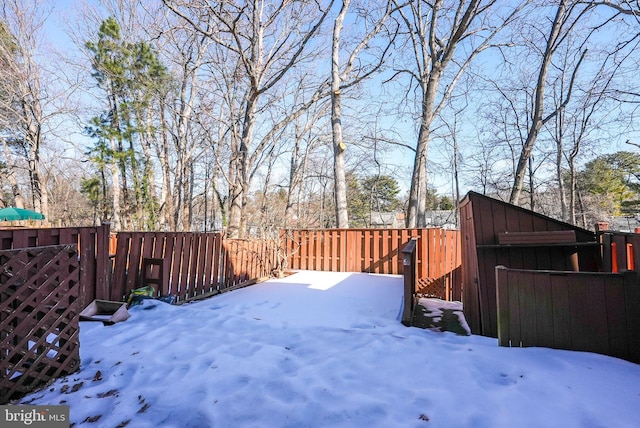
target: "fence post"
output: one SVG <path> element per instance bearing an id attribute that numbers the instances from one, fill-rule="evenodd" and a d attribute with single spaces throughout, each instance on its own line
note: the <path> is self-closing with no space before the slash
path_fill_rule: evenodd
<path id="1" fill-rule="evenodd" d="M 110 281 L 111 277 L 110 272 L 111 266 L 109 250 L 110 246 L 110 223 L 106 222 L 97 228 L 96 235 L 96 296 L 100 296 L 100 298 L 106 298 L 110 295 L 111 285 Z"/>
<path id="2" fill-rule="evenodd" d="M 602 268 L 603 272 L 613 272 L 612 254 L 613 252 L 611 247 L 612 245 L 611 233 L 605 233 L 600 234 L 600 241 L 602 245 Z"/>
<path id="3" fill-rule="evenodd" d="M 402 251 L 403 255 L 404 294 L 402 319 L 401 322 L 406 326 L 410 326 L 412 322 L 413 311 L 414 307 L 414 299 L 416 276 L 416 238 L 412 238 L 405 246 Z"/>

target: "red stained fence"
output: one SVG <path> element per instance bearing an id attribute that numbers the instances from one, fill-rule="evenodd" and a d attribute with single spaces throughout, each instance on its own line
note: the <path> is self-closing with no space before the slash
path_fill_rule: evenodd
<path id="1" fill-rule="evenodd" d="M 336 229 L 314 230 L 292 230 L 284 232 L 288 267 L 294 269 L 345 272 L 364 272 L 386 274 L 403 274 L 402 249 L 405 244 L 413 238 L 417 238 L 416 247 L 417 278 L 414 292 L 449 300 L 461 300 L 461 270 L 460 231 L 430 228 L 428 229 Z"/>
<path id="2" fill-rule="evenodd" d="M 278 265 L 278 255 L 287 257 L 288 268 L 309 270 L 365 272 L 389 274 L 403 274 L 401 249 L 412 237 L 417 239 L 417 276 L 415 292 L 452 300 L 461 300 L 461 264 L 459 231 L 438 229 L 346 229 L 284 231 L 282 240 L 285 250 L 277 250 L 278 242 L 225 239 L 221 233 L 184 233 L 128 232 L 110 233 L 109 224 L 98 227 L 81 228 L 0 230 L 0 249 L 21 248 L 74 243 L 78 244 L 80 269 L 80 306 L 84 307 L 95 299 L 122 301 L 132 289 L 151 283 L 160 295 L 174 294 L 181 300 L 232 287 L 248 281 L 269 276 Z"/>
<path id="3" fill-rule="evenodd" d="M 27 248 L 56 245 L 73 244 L 78 246 L 80 284 L 79 299 L 79 304 L 82 308 L 97 298 L 104 299 L 109 295 L 109 275 L 111 268 L 109 257 L 110 228 L 109 223 L 98 227 L 32 229 L 28 228 L 6 229 L 0 229 L 0 250 Z"/>
<path id="4" fill-rule="evenodd" d="M 117 238 L 112 285 L 109 294 L 109 299 L 119 301 L 124 300 L 130 291 L 141 286 L 153 284 L 159 295 L 175 295 L 180 301 L 229 288 L 251 280 L 269 276 L 275 267 L 273 245 L 267 242 L 231 239 L 225 239 L 221 233 L 168 233 L 146 232 L 119 232 Z"/>

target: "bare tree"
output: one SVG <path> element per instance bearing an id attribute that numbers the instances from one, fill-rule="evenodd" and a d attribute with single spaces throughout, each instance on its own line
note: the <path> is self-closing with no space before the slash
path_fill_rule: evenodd
<path id="1" fill-rule="evenodd" d="M 48 197 L 43 175 L 41 153 L 46 125 L 58 112 L 46 113 L 46 105 L 50 106 L 55 98 L 55 92 L 52 87 L 43 87 L 47 71 L 36 58 L 42 42 L 41 29 L 50 12 L 38 1 L 7 0 L 0 10 L 0 21 L 2 25 L 0 39 L 0 61 L 3 65 L 0 69 L 0 129 L 9 133 L 12 144 L 21 149 L 16 152 L 26 160 L 31 193 L 31 201 L 34 209 L 48 216 Z M 16 194 L 16 203 L 20 204 L 20 196 Z M 15 170 L 8 178 L 15 177 Z"/>
<path id="2" fill-rule="evenodd" d="M 265 145 L 254 146 L 255 132 L 261 100 L 299 63 L 310 48 L 310 40 L 316 36 L 330 9 L 333 2 L 325 6 L 319 4 L 289 1 L 267 6 L 263 1 L 257 0 L 244 3 L 226 2 L 214 5 L 207 2 L 163 1 L 174 12 L 190 23 L 194 30 L 211 38 L 237 60 L 233 62 L 238 64 L 238 76 L 244 84 L 240 117 L 231 119 L 239 121 L 241 130 L 237 143 L 232 143 L 231 165 L 233 178 L 230 185 L 228 235 L 233 236 L 243 236 L 245 231 L 243 211 L 251 182 L 252 161 L 261 156 L 256 150 L 266 149 Z M 205 24 L 195 20 L 196 16 L 208 18 Z"/>
<path id="3" fill-rule="evenodd" d="M 334 193 L 336 212 L 336 223 L 338 228 L 349 228 L 347 205 L 347 193 L 345 173 L 345 155 L 346 145 L 343 140 L 342 117 L 342 100 L 343 92 L 349 88 L 360 83 L 381 68 L 394 41 L 397 29 L 386 32 L 382 47 L 372 62 L 364 63 L 358 59 L 364 50 L 370 50 L 370 46 L 378 45 L 373 40 L 381 33 L 388 19 L 394 10 L 392 1 L 387 1 L 382 5 L 383 9 L 379 16 L 374 16 L 376 3 L 370 2 L 359 9 L 360 20 L 373 21 L 364 27 L 371 29 L 362 34 L 355 45 L 348 50 L 348 59 L 343 67 L 340 62 L 343 22 L 349 12 L 352 0 L 343 0 L 341 8 L 334 21 L 332 40 L 331 63 L 331 120 L 334 155 Z"/>
<path id="4" fill-rule="evenodd" d="M 529 159 L 540 131 L 545 124 L 556 116 L 570 101 L 576 75 L 587 52 L 586 48 L 582 50 L 578 60 L 573 68 L 564 99 L 550 112 L 545 112 L 545 99 L 549 69 L 555 54 L 571 32 L 585 16 L 590 9 L 590 5 L 583 6 L 572 0 L 561 0 L 556 7 L 554 16 L 549 31 L 545 37 L 546 41 L 545 48 L 542 52 L 541 60 L 532 102 L 532 108 L 528 133 L 524 142 L 515 171 L 514 182 L 509 200 L 510 203 L 519 204 Z"/>
<path id="5" fill-rule="evenodd" d="M 163 199 L 171 220 L 170 224 L 177 230 L 191 230 L 192 213 L 191 208 L 192 201 L 191 190 L 193 186 L 191 178 L 197 151 L 203 150 L 197 139 L 193 138 L 194 126 L 193 119 L 196 102 L 202 102 L 203 83 L 201 70 L 206 60 L 206 55 L 212 40 L 198 33 L 186 32 L 178 27 L 166 33 L 167 45 L 171 45 L 172 54 L 171 59 L 176 62 L 172 65 L 174 82 L 170 101 L 165 102 L 163 108 L 172 125 L 165 128 L 170 140 L 173 144 L 174 162 L 170 163 L 170 159 L 162 153 L 167 153 L 167 149 L 163 148 L 159 152 L 165 179 Z M 174 179 L 173 192 L 169 184 L 170 170 L 174 171 Z"/>
<path id="6" fill-rule="evenodd" d="M 400 15 L 407 32 L 407 43 L 413 64 L 397 70 L 398 74 L 408 74 L 411 79 L 410 87 L 417 86 L 417 100 L 419 121 L 417 142 L 408 204 L 407 227 L 425 227 L 425 214 L 428 187 L 427 182 L 427 157 L 433 123 L 452 94 L 457 83 L 475 57 L 491 46 L 496 35 L 511 22 L 521 8 L 522 4 L 505 11 L 496 7 L 497 1 L 467 0 L 452 1 L 442 0 L 429 1 L 413 0 L 406 7 L 400 8 Z M 461 44 L 465 44 L 465 49 L 457 49 Z"/>

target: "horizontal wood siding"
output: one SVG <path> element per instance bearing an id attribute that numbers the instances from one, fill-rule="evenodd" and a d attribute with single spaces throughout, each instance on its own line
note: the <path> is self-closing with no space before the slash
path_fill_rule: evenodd
<path id="1" fill-rule="evenodd" d="M 498 341 L 501 346 L 539 346 L 562 349 L 600 353 L 640 363 L 640 286 L 637 274 L 629 271 L 621 274 L 609 273 L 536 271 L 510 269 L 500 266 L 495 269 L 497 288 Z"/>
<path id="2" fill-rule="evenodd" d="M 461 300 L 461 255 L 459 231 L 430 228 L 428 229 L 347 229 L 309 230 L 289 230 L 284 232 L 288 267 L 293 269 L 345 272 L 363 272 L 383 274 L 403 274 L 401 249 L 412 238 L 417 238 L 417 271 L 416 292 L 427 294 L 450 300 Z"/>

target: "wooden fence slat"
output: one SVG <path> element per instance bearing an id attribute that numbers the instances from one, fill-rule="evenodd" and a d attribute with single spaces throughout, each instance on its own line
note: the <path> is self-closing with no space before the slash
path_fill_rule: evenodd
<path id="1" fill-rule="evenodd" d="M 203 265 L 201 260 L 204 250 L 203 245 L 204 235 L 199 233 L 193 236 L 195 238 L 192 258 L 191 260 L 192 266 L 191 279 L 190 281 L 192 288 L 188 295 L 184 296 L 187 298 L 200 294 L 202 289 Z"/>
<path id="2" fill-rule="evenodd" d="M 523 346 L 529 346 L 536 343 L 537 339 L 537 330 L 536 301 L 534 277 L 533 273 L 522 272 L 520 275 L 522 279 L 518 287 L 519 291 L 520 325 L 521 339 Z"/>
<path id="3" fill-rule="evenodd" d="M 554 347 L 554 329 L 553 306 L 551 286 L 548 276 L 534 275 L 533 281 L 535 300 L 536 322 L 536 335 L 535 342 L 537 346 L 550 347 Z"/>
<path id="4" fill-rule="evenodd" d="M 159 233 L 154 233 L 154 237 L 153 242 L 154 244 L 151 257 L 154 258 L 160 258 L 160 259 L 164 258 L 165 238 L 166 234 L 157 232 Z"/>
<path id="5" fill-rule="evenodd" d="M 512 287 L 511 284 L 520 284 L 521 280 L 521 276 L 519 272 L 507 271 L 507 287 L 510 288 L 509 293 L 508 308 L 510 315 L 510 327 L 509 325 L 511 346 L 519 347 L 523 345 L 523 340 L 521 327 L 521 319 L 523 314 L 520 308 L 520 287 Z"/>
<path id="6" fill-rule="evenodd" d="M 204 247 L 203 249 L 204 253 L 203 261 L 204 265 L 202 270 L 201 293 L 208 293 L 212 291 L 212 276 L 211 274 L 213 266 L 213 258 L 215 243 L 215 235 L 209 234 L 203 235 Z"/>
<path id="7" fill-rule="evenodd" d="M 124 291 L 125 295 L 138 286 L 138 280 L 141 267 L 143 239 L 143 234 L 139 232 L 132 232 L 130 240 L 128 262 L 126 274 L 126 278 Z"/>
<path id="8" fill-rule="evenodd" d="M 640 268 L 640 234 L 634 234 L 629 236 L 627 241 L 632 247 L 631 255 L 634 259 L 629 263 L 634 266 L 634 270 L 637 272 Z"/>
<path id="9" fill-rule="evenodd" d="M 343 242 L 343 238 L 339 231 L 331 231 L 331 251 L 330 255 L 331 265 L 330 271 L 338 272 L 342 271 L 341 266 L 342 261 L 343 263 L 343 256 L 341 250 Z"/>
<path id="10" fill-rule="evenodd" d="M 627 269 L 627 259 L 626 240 L 626 236 L 622 234 L 614 234 L 612 239 L 615 244 L 615 256 L 614 258 L 617 262 L 617 268 L 616 272 L 621 272 Z"/>
<path id="11" fill-rule="evenodd" d="M 90 284 L 90 278 L 95 276 L 95 263 L 88 263 L 86 268 L 80 270 L 80 306 L 83 308 L 92 302 L 96 297 L 96 295 L 104 295 L 109 292 L 103 287 L 98 289 Z M 80 239 L 81 245 L 79 249 L 79 253 L 80 259 L 88 259 L 95 260 L 95 248 L 90 245 L 94 243 L 93 237 L 89 230 L 83 229 L 80 233 Z M 101 284 L 105 283 L 104 279 Z"/>
<path id="12" fill-rule="evenodd" d="M 153 250 L 155 245 L 155 234 L 152 232 L 136 232 L 140 241 L 140 257 L 141 263 L 143 258 L 152 258 L 153 254 Z"/>
<path id="13" fill-rule="evenodd" d="M 190 287 L 189 281 L 191 264 L 191 260 L 193 245 L 193 234 L 186 234 L 185 232 L 184 237 L 182 251 L 180 254 L 181 258 L 181 267 L 180 278 L 177 284 L 176 293 L 179 299 L 182 299 L 187 293 Z"/>
<path id="14" fill-rule="evenodd" d="M 623 282 L 623 278 L 618 276 L 609 278 L 600 275 L 598 276 L 587 276 L 581 284 L 576 283 L 570 284 L 576 293 L 581 293 L 583 298 L 572 301 L 572 305 L 576 305 L 580 302 L 582 321 L 585 327 L 581 339 L 583 343 L 573 344 L 577 347 L 586 351 L 607 354 L 610 352 L 608 339 L 609 335 L 606 308 L 606 300 L 605 287 L 620 287 Z M 589 298 L 584 298 L 585 294 Z"/>
<path id="15" fill-rule="evenodd" d="M 308 258 L 309 260 L 310 249 L 313 245 L 313 234 L 309 234 L 304 240 L 300 249 L 300 269 L 305 270 L 309 269 Z"/>
<path id="16" fill-rule="evenodd" d="M 216 233 L 214 239 L 213 244 L 213 262 L 211 283 L 212 287 L 216 290 L 220 290 L 220 283 L 221 273 L 220 271 L 221 267 L 220 263 L 222 254 L 222 234 Z"/>
<path id="17" fill-rule="evenodd" d="M 584 349 L 589 343 L 586 337 L 590 326 L 589 319 L 589 315 L 584 305 L 584 301 L 581 297 L 581 293 L 591 292 L 594 287 L 587 279 L 579 284 L 567 282 L 564 286 L 568 289 L 568 303 L 567 310 L 571 321 L 570 325 L 571 329 L 571 346 L 577 349 Z M 581 304 L 575 304 L 579 302 Z"/>
<path id="18" fill-rule="evenodd" d="M 640 289 L 637 272 L 625 272 L 623 275 L 624 278 L 625 310 L 627 320 L 626 324 L 628 333 L 628 344 L 629 360 L 640 363 L 640 309 Z"/>
<path id="19" fill-rule="evenodd" d="M 625 326 L 627 317 L 625 303 L 625 284 L 624 279 L 620 283 L 612 284 L 608 284 L 604 287 L 605 297 L 604 301 L 608 334 L 608 343 L 610 355 L 620 358 L 629 359 L 628 340 L 629 342 L 628 332 L 628 328 L 620 328 L 620 326 Z"/>
<path id="20" fill-rule="evenodd" d="M 321 270 L 321 262 L 322 256 L 324 252 L 323 244 L 323 240 L 321 239 L 321 235 L 317 231 L 313 233 L 313 238 L 314 244 L 312 253 L 310 259 L 310 268 L 313 270 Z"/>
<path id="21" fill-rule="evenodd" d="M 117 236 L 117 246 L 115 260 L 113 281 L 109 298 L 108 300 L 121 301 L 125 295 L 125 288 L 127 271 L 129 267 L 129 250 L 131 242 L 131 233 L 121 232 Z"/>
<path id="22" fill-rule="evenodd" d="M 571 339 L 571 329 L 569 313 L 567 310 L 570 304 L 570 300 L 567 287 L 563 287 L 563 283 L 566 282 L 565 275 L 556 274 L 550 276 L 553 306 L 554 334 L 554 348 L 565 349 L 571 349 L 572 344 Z"/>
<path id="23" fill-rule="evenodd" d="M 83 243 L 81 238 L 79 244 L 81 248 L 90 247 L 91 258 L 87 264 L 82 263 L 82 257 L 81 259 L 82 269 L 93 270 L 93 273 L 85 280 L 89 281 L 92 280 L 91 287 L 95 289 L 95 294 L 100 295 L 109 296 L 110 292 L 112 277 L 112 263 L 111 254 L 109 250 L 110 240 L 110 224 L 106 223 L 94 229 L 91 229 L 91 235 L 88 243 Z M 95 260 L 95 269 L 92 269 L 94 264 L 89 262 Z M 88 305 L 92 300 L 86 299 Z M 86 305 L 81 306 L 83 309 Z"/>
<path id="24" fill-rule="evenodd" d="M 166 294 L 177 295 L 177 286 L 180 275 L 180 270 L 182 243 L 181 234 L 174 232 L 168 234 L 165 243 L 165 258 L 167 259 L 167 263 L 169 267 L 169 271 L 166 276 L 169 282 L 166 287 Z"/>

